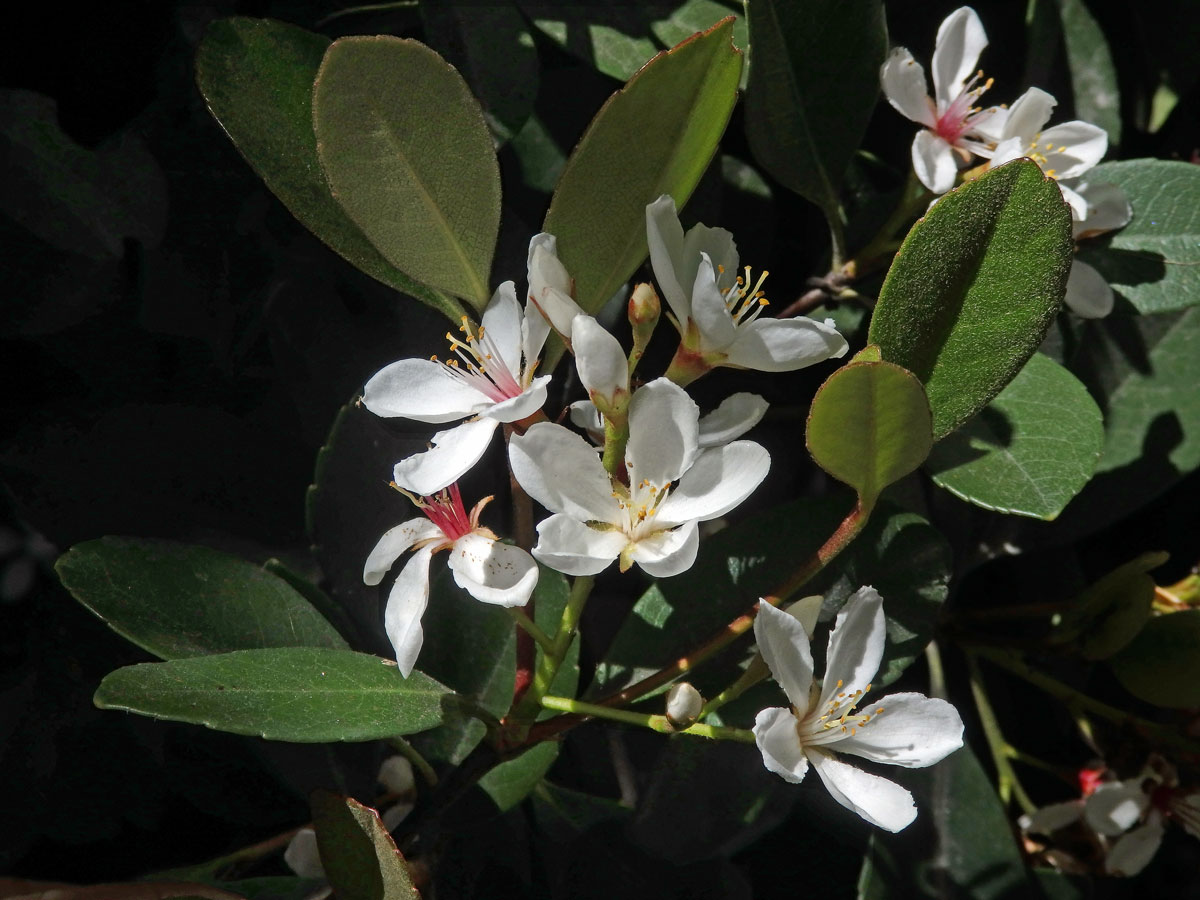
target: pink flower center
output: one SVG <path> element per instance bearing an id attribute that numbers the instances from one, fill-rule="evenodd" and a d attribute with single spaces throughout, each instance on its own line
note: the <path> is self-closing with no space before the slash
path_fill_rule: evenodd
<path id="1" fill-rule="evenodd" d="M 990 78 L 979 87 L 973 87 L 984 74 L 980 71 L 965 83 L 959 93 L 938 117 L 933 130 L 937 135 L 952 145 L 956 144 L 969 132 L 983 123 L 991 114 L 974 105 L 977 99 L 990 88 L 993 82 Z"/>
<path id="2" fill-rule="evenodd" d="M 427 518 L 435 524 L 450 541 L 455 541 L 474 530 L 476 526 L 477 511 L 482 507 L 477 507 L 470 517 L 465 510 L 458 485 L 454 483 L 449 487 L 432 496 L 413 498 L 416 504 Z"/>
<path id="3" fill-rule="evenodd" d="M 475 330 L 468 318 L 464 315 L 459 329 L 466 337 L 460 340 L 447 331 L 446 337 L 456 358 L 449 359 L 442 364 L 456 377 L 496 403 L 517 397 L 523 392 L 523 387 L 513 375 L 499 348 L 482 326 Z M 433 361 L 439 361 L 435 355 Z"/>

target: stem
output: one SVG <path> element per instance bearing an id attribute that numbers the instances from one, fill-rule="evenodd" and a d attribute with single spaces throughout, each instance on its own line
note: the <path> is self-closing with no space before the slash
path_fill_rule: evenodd
<path id="1" fill-rule="evenodd" d="M 1006 804 L 1014 798 L 1026 814 L 1032 813 L 1036 808 L 1024 790 L 1010 762 L 1013 749 L 1004 738 L 997 719 L 988 699 L 977 664 L 972 656 L 968 655 L 971 690 L 997 773 L 997 791 L 1002 802 Z"/>
<path id="2" fill-rule="evenodd" d="M 625 450 L 629 437 L 628 419 L 617 425 L 605 415 L 604 421 L 605 429 L 605 441 L 602 458 L 602 464 L 605 470 L 610 476 L 614 476 L 624 461 Z"/>
<path id="3" fill-rule="evenodd" d="M 430 787 L 436 787 L 439 779 L 431 764 L 407 741 L 401 737 L 397 736 L 388 739 L 388 744 L 406 758 L 422 776 Z"/>
<path id="4" fill-rule="evenodd" d="M 831 243 L 831 261 L 830 268 L 835 271 L 841 269 L 847 256 L 847 247 L 843 216 L 843 211 L 840 206 L 835 204 L 833 208 L 824 210 L 829 227 Z"/>
<path id="5" fill-rule="evenodd" d="M 851 279 L 861 278 L 878 268 L 887 261 L 899 246 L 895 235 L 925 209 L 933 195 L 920 183 L 914 170 L 910 170 L 902 192 L 899 204 L 872 239 L 856 255 L 841 266 L 842 273 Z"/>
<path id="6" fill-rule="evenodd" d="M 757 653 L 736 681 L 705 703 L 697 718 L 702 719 L 713 712 L 736 699 L 747 690 L 766 678 L 769 671 L 761 655 Z"/>
<path id="7" fill-rule="evenodd" d="M 506 611 L 513 619 L 515 623 L 527 639 L 531 638 L 546 653 L 552 652 L 554 645 L 553 639 L 543 631 L 523 609 L 518 607 L 507 607 Z"/>
<path id="8" fill-rule="evenodd" d="M 665 716 L 649 714 L 594 704 L 560 696 L 544 696 L 540 701 L 543 708 L 570 713 L 578 716 L 595 717 L 641 726 L 665 734 L 685 734 L 715 739 L 734 740 L 747 743 L 754 743 L 755 739 L 752 731 L 721 726 L 695 724 L 686 729 L 678 730 L 672 727 Z"/>
<path id="9" fill-rule="evenodd" d="M 929 672 L 930 691 L 929 696 L 946 700 L 946 695 L 944 671 L 940 651 L 935 641 L 931 641 L 925 648 L 925 654 Z"/>

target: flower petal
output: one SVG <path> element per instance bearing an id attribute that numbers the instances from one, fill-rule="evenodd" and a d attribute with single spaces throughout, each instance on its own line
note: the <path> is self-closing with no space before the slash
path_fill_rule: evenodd
<path id="1" fill-rule="evenodd" d="M 770 372 L 793 371 L 828 359 L 842 357 L 847 351 L 849 345 L 830 320 L 822 322 L 803 316 L 786 319 L 758 319 L 740 327 L 736 341 L 726 349 L 725 365 Z"/>
<path id="2" fill-rule="evenodd" d="M 732 235 L 727 229 L 707 226 L 699 222 L 688 230 L 684 239 L 682 276 L 684 276 L 683 285 L 693 284 L 695 280 L 694 266 L 698 268 L 702 255 L 707 255 L 714 270 L 718 287 L 722 290 L 728 289 L 736 282 L 738 262 L 738 252 Z"/>
<path id="3" fill-rule="evenodd" d="M 524 435 L 513 435 L 509 443 L 509 459 L 514 476 L 530 496 L 552 512 L 561 513 L 580 522 L 595 520 L 613 523 L 624 523 L 624 517 L 613 495 L 612 484 L 600 461 L 597 450 L 577 435 L 558 425 L 550 423 L 537 423 L 529 428 Z"/>
<path id="4" fill-rule="evenodd" d="M 776 681 L 781 687 L 798 714 L 803 718 L 808 712 L 814 668 L 809 637 L 803 625 L 798 619 L 762 600 L 753 626 L 757 647 Z M 797 720 L 791 722 L 794 740 L 799 743 L 795 730 Z"/>
<path id="5" fill-rule="evenodd" d="M 628 555 L 648 574 L 657 578 L 671 577 L 687 570 L 694 564 L 698 550 L 699 530 L 695 522 L 690 522 L 673 529 L 657 531 L 633 543 Z"/>
<path id="6" fill-rule="evenodd" d="M 684 256 L 685 238 L 673 197 L 665 193 L 646 207 L 646 219 L 647 239 L 652 268 L 663 295 L 672 311 L 682 325 L 690 316 L 691 305 L 688 290 L 694 280 L 694 274 L 686 264 Z"/>
<path id="7" fill-rule="evenodd" d="M 619 392 L 627 394 L 629 390 L 629 366 L 625 353 L 617 339 L 591 316 L 581 315 L 572 322 L 571 341 L 580 380 L 591 397 L 609 405 L 614 402 Z"/>
<path id="8" fill-rule="evenodd" d="M 963 723 L 956 709 L 944 700 L 926 697 L 917 693 L 897 693 L 865 705 L 859 712 L 870 714 L 872 719 L 858 727 L 853 735 L 836 742 L 837 753 L 850 753 L 872 761 L 912 768 L 926 767 L 941 760 L 962 746 Z"/>
<path id="9" fill-rule="evenodd" d="M 914 137 L 911 150 L 911 156 L 915 173 L 923 185 L 935 194 L 942 194 L 954 187 L 958 169 L 956 158 L 952 147 L 947 141 L 932 132 L 922 129 Z"/>
<path id="10" fill-rule="evenodd" d="M 495 291 L 480 320 L 481 330 L 500 353 L 504 365 L 518 382 L 521 378 L 522 346 L 522 327 L 523 313 L 517 298 L 514 282 L 505 280 Z"/>
<path id="11" fill-rule="evenodd" d="M 433 435 L 430 449 L 409 457 L 396 464 L 393 475 L 395 483 L 408 491 L 424 496 L 432 495 L 456 481 L 470 469 L 484 454 L 498 423 L 497 418 L 479 417 Z"/>
<path id="12" fill-rule="evenodd" d="M 701 352 L 723 351 L 737 339 L 738 330 L 726 301 L 717 284 L 717 274 L 708 254 L 701 254 L 692 288 L 691 301 L 692 317 L 701 335 Z"/>
<path id="13" fill-rule="evenodd" d="M 1111 287 L 1100 273 L 1090 265 L 1075 258 L 1070 271 L 1064 301 L 1071 311 L 1082 318 L 1101 318 L 1108 315 L 1114 307 L 1114 295 Z"/>
<path id="14" fill-rule="evenodd" d="M 449 566 L 453 573 L 455 582 L 476 599 L 486 603 L 509 607 L 525 606 L 538 580 L 538 567 L 529 554 L 517 547 L 505 544 L 472 531 L 455 541 L 449 559 Z"/>
<path id="15" fill-rule="evenodd" d="M 759 712 L 756 717 L 753 732 L 766 768 L 791 783 L 800 783 L 808 771 L 809 761 L 797 736 L 796 729 L 797 720 L 790 710 L 785 708 L 768 708 Z"/>
<path id="16" fill-rule="evenodd" d="M 552 379 L 550 375 L 536 377 L 518 396 L 496 403 L 486 410 L 481 411 L 481 415 L 503 422 L 514 422 L 533 414 L 543 406 L 546 399 L 548 382 Z"/>
<path id="17" fill-rule="evenodd" d="M 1165 831 L 1164 822 L 1158 817 L 1120 837 L 1110 849 L 1105 861 L 1105 869 L 1110 874 L 1128 876 L 1136 875 L 1150 862 L 1161 844 Z"/>
<path id="18" fill-rule="evenodd" d="M 900 786 L 884 778 L 870 774 L 838 760 L 831 754 L 813 748 L 809 753 L 810 761 L 833 798 L 840 804 L 856 813 L 869 823 L 891 832 L 897 832 L 908 826 L 915 819 L 917 811 L 911 794 Z"/>
<path id="19" fill-rule="evenodd" d="M 1019 821 L 1020 826 L 1025 832 L 1049 836 L 1055 831 L 1079 821 L 1083 812 L 1083 802 L 1077 799 L 1036 809 L 1033 813 L 1022 816 Z"/>
<path id="20" fill-rule="evenodd" d="M 1039 137 L 1039 146 L 1046 159 L 1043 170 L 1054 173 L 1056 178 L 1067 179 L 1078 177 L 1099 163 L 1107 151 L 1108 135 L 1104 128 L 1082 121 L 1072 121 L 1044 130 Z"/>
<path id="21" fill-rule="evenodd" d="M 881 81 L 884 93 L 892 107 L 910 120 L 929 128 L 936 127 L 936 116 L 928 92 L 926 77 L 923 67 L 918 64 L 906 48 L 895 47 L 881 68 Z"/>
<path id="22" fill-rule="evenodd" d="M 537 306 L 544 318 L 548 320 L 550 326 L 565 339 L 569 340 L 571 325 L 575 317 L 584 313 L 581 307 L 567 294 L 552 288 L 546 288 L 538 299 Z"/>
<path id="23" fill-rule="evenodd" d="M 302 878 L 326 878 L 325 871 L 321 862 L 315 832 L 312 828 L 302 828 L 293 836 L 284 852 L 284 861 L 294 873 Z"/>
<path id="24" fill-rule="evenodd" d="M 722 515 L 740 504 L 755 490 L 765 477 L 770 467 L 769 453 L 758 444 L 750 441 L 737 441 L 726 445 L 700 451 L 693 464 L 681 477 L 657 511 L 657 520 L 663 527 L 689 521 L 706 521 Z"/>
<path id="25" fill-rule="evenodd" d="M 366 584 L 373 586 L 379 584 L 398 558 L 414 544 L 419 541 L 442 536 L 442 532 L 432 521 L 422 516 L 407 521 L 386 531 L 369 554 L 364 567 L 363 579 Z"/>
<path id="26" fill-rule="evenodd" d="M 388 757 L 381 763 L 376 781 L 390 793 L 394 794 L 407 795 L 414 791 L 416 786 L 412 763 L 402 755 L 396 754 Z"/>
<path id="27" fill-rule="evenodd" d="M 684 389 L 664 378 L 658 378 L 639 388 L 634 394 L 629 407 L 629 435 L 625 456 L 630 483 L 645 480 L 658 487 L 662 487 L 678 479 L 692 464 L 698 449 L 698 431 L 699 409 Z"/>
<path id="28" fill-rule="evenodd" d="M 988 42 L 982 23 L 972 8 L 963 6 L 951 13 L 941 24 L 938 31 L 932 61 L 932 78 L 939 111 L 944 112 L 946 107 L 961 93 L 964 81 L 974 74 L 979 57 Z"/>
<path id="29" fill-rule="evenodd" d="M 999 136 L 1000 141 L 1018 137 L 1023 143 L 1023 155 L 1033 148 L 1029 147 L 1049 120 L 1057 102 L 1054 96 L 1037 87 L 1031 87 L 1012 104 L 1005 118 L 1004 126 Z"/>
<path id="30" fill-rule="evenodd" d="M 423 643 L 423 632 L 420 621 L 428 603 L 429 589 L 429 567 L 433 549 L 433 545 L 427 545 L 414 553 L 399 574 L 390 592 L 384 615 L 385 631 L 393 647 L 400 672 L 406 678 L 411 674 Z"/>
<path id="31" fill-rule="evenodd" d="M 604 419 L 592 401 L 586 399 L 573 402 L 568 406 L 570 422 L 587 433 L 588 438 L 595 444 L 602 444 L 604 440 Z"/>
<path id="32" fill-rule="evenodd" d="M 768 402 L 759 395 L 746 392 L 739 392 L 728 397 L 713 411 L 702 416 L 699 421 L 699 447 L 703 449 L 727 444 L 736 439 L 756 425 L 762 418 L 769 406 Z"/>
<path id="33" fill-rule="evenodd" d="M 989 167 L 994 168 L 1018 158 L 1025 157 L 1029 151 L 1028 142 L 1020 137 L 1012 137 L 999 142 L 993 151 L 990 160 Z"/>
<path id="34" fill-rule="evenodd" d="M 1060 187 L 1070 187 L 1084 200 L 1086 207 L 1085 215 L 1073 224 L 1074 237 L 1078 239 L 1091 237 L 1109 231 L 1121 228 L 1128 224 L 1132 217 L 1132 208 L 1123 190 L 1115 184 L 1105 183 L 1074 182 L 1068 185 L 1060 183 Z"/>
<path id="35" fill-rule="evenodd" d="M 371 412 L 382 417 L 402 417 L 433 424 L 439 424 L 464 418 L 490 406 L 491 402 L 485 395 L 453 375 L 443 364 L 425 359 L 404 359 L 384 367 L 369 380 L 364 388 L 363 403 Z"/>
<path id="36" fill-rule="evenodd" d="M 866 692 L 879 667 L 883 655 L 886 633 L 885 618 L 882 609 L 882 598 L 873 587 L 863 586 L 849 598 L 839 613 L 829 637 L 826 667 L 819 706 L 823 708 L 839 693 L 852 694 L 857 691 Z"/>
<path id="37" fill-rule="evenodd" d="M 1084 812 L 1085 821 L 1091 829 L 1101 834 L 1112 837 L 1123 833 L 1139 821 L 1149 806 L 1150 796 L 1143 790 L 1140 778 L 1118 782 L 1108 782 L 1100 785 L 1086 798 Z"/>
<path id="38" fill-rule="evenodd" d="M 562 514 L 555 514 L 540 522 L 537 527 L 539 541 L 532 551 L 533 556 L 542 563 L 560 572 L 574 576 L 596 574 L 609 566 L 628 545 L 629 538 L 620 530 L 600 530 L 589 527 L 578 520 Z"/>

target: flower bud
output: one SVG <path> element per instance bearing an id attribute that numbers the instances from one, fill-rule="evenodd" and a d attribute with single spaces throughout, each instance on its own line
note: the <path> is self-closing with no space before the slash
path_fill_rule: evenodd
<path id="1" fill-rule="evenodd" d="M 660 300 L 652 285 L 648 283 L 641 283 L 636 286 L 631 295 L 628 304 L 628 316 L 631 324 L 636 331 L 639 327 L 653 328 L 661 314 L 661 305 Z"/>
<path id="2" fill-rule="evenodd" d="M 405 797 L 411 796 L 415 791 L 415 782 L 412 764 L 404 757 L 400 755 L 393 755 L 384 760 L 380 768 L 377 780 L 390 793 Z"/>
<path id="3" fill-rule="evenodd" d="M 669 723 L 677 730 L 683 730 L 694 724 L 704 705 L 704 699 L 700 694 L 690 683 L 680 682 L 672 686 L 667 693 L 666 702 L 666 716 Z"/>

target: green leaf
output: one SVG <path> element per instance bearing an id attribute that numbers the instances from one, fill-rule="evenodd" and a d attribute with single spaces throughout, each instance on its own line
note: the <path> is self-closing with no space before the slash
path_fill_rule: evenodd
<path id="1" fill-rule="evenodd" d="M 1122 230 L 1081 243 L 1079 258 L 1097 269 L 1118 295 L 1140 313 L 1149 314 L 1179 310 L 1200 303 L 1200 166 L 1178 161 L 1141 159 L 1101 164 L 1086 175 L 1087 183 L 1113 183 L 1123 190 L 1132 207 L 1133 219 Z"/>
<path id="2" fill-rule="evenodd" d="M 1072 635 L 1084 659 L 1093 661 L 1109 658 L 1133 641 L 1150 616 L 1157 585 L 1147 572 L 1164 564 L 1169 556 L 1164 552 L 1146 553 L 1108 573 L 1074 598 L 1059 627 L 1065 632 Z"/>
<path id="3" fill-rule="evenodd" d="M 457 321 L 463 311 L 457 302 L 413 280 L 386 260 L 334 200 L 318 160 L 312 108 L 313 85 L 329 39 L 282 22 L 238 17 L 213 21 L 197 50 L 196 80 L 210 111 L 254 170 L 299 221 L 348 262 L 390 287 L 416 298 Z"/>
<path id="4" fill-rule="evenodd" d="M 971 503 L 993 511 L 1053 520 L 1086 484 L 1096 469 L 1104 439 L 1102 412 L 1081 382 L 1050 358 L 1038 353 L 983 411 L 934 447 L 927 465 L 935 483 Z"/>
<path id="5" fill-rule="evenodd" d="M 353 651 L 309 648 L 277 648 L 241 651 L 125 667 L 105 676 L 94 697 L 99 708 L 120 709 L 154 717 L 205 725 L 213 729 L 291 742 L 365 741 L 412 733 L 433 727 L 442 720 L 442 701 L 449 689 L 418 671 L 404 679 L 391 661 Z"/>
<path id="6" fill-rule="evenodd" d="M 731 45 L 732 19 L 728 19 L 653 58 L 599 110 L 566 164 L 542 228 L 557 237 L 558 254 L 575 280 L 577 300 L 586 312 L 594 313 L 620 288 L 646 256 L 645 207 L 664 193 L 671 194 L 682 209 L 715 152 L 735 102 L 742 55 Z"/>
<path id="7" fill-rule="evenodd" d="M 72 595 L 119 634 L 162 659 L 175 659 L 238 650 L 277 647 L 316 647 L 346 649 L 346 642 L 307 600 L 282 579 L 243 559 L 204 547 L 151 540 L 107 537 L 75 545 L 54 564 L 61 580 Z"/>
<path id="8" fill-rule="evenodd" d="M 558 756 L 559 744 L 555 741 L 548 741 L 536 745 L 516 758 L 502 763 L 488 771 L 479 781 L 479 785 L 489 796 L 501 811 L 505 811 L 517 805 L 540 783 Z"/>
<path id="9" fill-rule="evenodd" d="M 1139 699 L 1157 706 L 1182 709 L 1200 706 L 1200 610 L 1188 610 L 1150 618 L 1134 640 L 1107 662 L 1123 686 Z"/>
<path id="10" fill-rule="evenodd" d="M 331 887 L 340 900 L 421 900 L 414 886 L 406 863 L 376 811 L 353 799 L 322 790 L 315 790 L 311 798 L 313 822 L 322 864 Z"/>
<path id="11" fill-rule="evenodd" d="M 883 284 L 870 326 L 868 342 L 880 345 L 884 359 L 907 368 L 924 383 L 933 415 L 933 437 L 940 440 L 981 410 L 1018 373 L 1037 348 L 1050 325 L 1064 295 L 1072 250 L 1070 213 L 1055 182 L 1043 176 L 1035 164 L 1021 159 L 997 168 L 943 196 L 912 229 L 902 245 Z"/>
<path id="12" fill-rule="evenodd" d="M 812 456 L 829 474 L 854 488 L 867 508 L 871 507 L 883 489 L 916 469 L 928 456 L 932 443 L 930 409 L 920 382 L 908 371 L 889 362 L 851 362 L 830 376 L 814 397 L 807 423 L 806 443 Z"/>
<path id="13" fill-rule="evenodd" d="M 1076 118 L 1099 126 L 1108 133 L 1110 147 L 1114 147 L 1121 142 L 1120 94 L 1114 61 L 1103 31 L 1082 0 L 1057 0 L 1071 81 Z"/>
<path id="14" fill-rule="evenodd" d="M 433 51 L 419 42 L 386 36 L 341 38 L 327 49 L 313 88 L 313 117 L 320 160 L 336 200 L 376 248 L 394 266 L 429 285 L 462 297 L 481 310 L 490 298 L 489 275 L 499 226 L 500 202 L 499 169 L 489 132 L 478 105 L 458 72 Z"/>
<path id="15" fill-rule="evenodd" d="M 846 167 L 861 141 L 879 94 L 879 73 L 888 49 L 886 24 L 881 0 L 748 0 L 747 7 L 754 58 L 746 98 L 746 131 L 755 159 L 780 182 L 822 208 L 831 219 L 839 216 L 840 188 Z"/>

